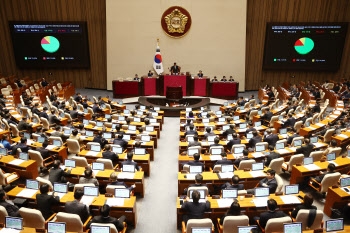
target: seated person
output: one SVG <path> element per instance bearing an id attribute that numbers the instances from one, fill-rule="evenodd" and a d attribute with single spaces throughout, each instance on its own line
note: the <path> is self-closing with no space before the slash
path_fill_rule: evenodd
<path id="1" fill-rule="evenodd" d="M 83 146 L 84 143 L 82 142 L 84 141 L 78 134 L 78 130 L 76 129 L 74 129 L 69 137 L 69 139 L 77 140 L 81 147 L 82 146 Z"/>
<path id="2" fill-rule="evenodd" d="M 259 183 L 258 187 L 269 187 L 269 193 L 271 194 L 275 193 L 277 186 L 277 182 L 275 178 L 275 171 L 273 169 L 269 169 L 268 171 L 267 169 L 267 177 L 266 177 L 259 181 Z M 254 189 L 251 189 L 247 190 L 247 193 L 252 194 L 254 194 Z"/>
<path id="3" fill-rule="evenodd" d="M 198 141 L 199 137 L 198 139 L 198 135 L 196 135 L 193 137 L 194 141 L 190 142 L 188 142 L 188 149 L 190 147 L 197 146 L 201 146 L 201 142 Z"/>
<path id="4" fill-rule="evenodd" d="M 118 137 L 113 140 L 113 144 L 118 145 L 120 145 L 123 149 L 124 150 L 125 150 L 128 143 L 127 141 L 123 139 L 123 134 L 118 134 Z"/>
<path id="5" fill-rule="evenodd" d="M 204 163 L 199 161 L 200 157 L 200 154 L 198 153 L 196 153 L 193 155 L 194 161 L 190 161 L 186 164 L 192 166 L 202 166 L 202 168 L 203 172 L 205 168 Z"/>
<path id="6" fill-rule="evenodd" d="M 270 110 L 270 108 L 267 108 L 263 110 L 264 114 L 264 115 L 261 116 L 261 120 L 265 122 L 265 124 L 267 120 L 268 122 L 272 120 L 271 119 L 273 115 L 273 114 Z"/>
<path id="7" fill-rule="evenodd" d="M 14 143 L 14 146 L 12 148 L 12 153 L 10 154 L 15 155 L 16 155 L 17 149 L 21 149 L 22 152 L 24 152 L 28 153 L 29 148 L 26 144 L 27 141 L 25 137 L 24 139 L 23 136 L 20 140 L 20 142 Z"/>
<path id="8" fill-rule="evenodd" d="M 313 205 L 312 205 L 314 200 L 312 195 L 310 194 L 306 194 L 304 197 L 304 203 L 297 206 L 291 213 L 291 217 L 296 218 L 297 214 L 298 214 L 299 210 L 303 209 L 307 209 L 309 210 L 313 209 L 317 210 L 317 207 Z"/>
<path id="9" fill-rule="evenodd" d="M 222 77 L 221 82 L 226 82 L 227 80 L 225 76 L 223 76 L 223 79 Z"/>
<path id="10" fill-rule="evenodd" d="M 139 171 L 140 169 L 137 165 L 137 163 L 132 160 L 133 156 L 134 153 L 130 151 L 130 152 L 127 153 L 127 160 L 122 162 L 121 165 L 122 168 L 124 164 L 125 165 L 133 165 L 135 166 L 135 170 Z"/>
<path id="11" fill-rule="evenodd" d="M 235 133 L 232 134 L 233 139 L 230 140 L 227 144 L 227 149 L 231 150 L 232 146 L 237 144 L 241 144 L 241 139 L 239 138 L 239 134 Z"/>
<path id="12" fill-rule="evenodd" d="M 11 150 L 11 145 L 8 138 L 8 134 L 3 134 L 2 137 L 2 139 L 0 143 L 4 146 L 4 148 L 8 149 L 6 150 Z"/>
<path id="13" fill-rule="evenodd" d="M 267 134 L 265 136 L 264 134 L 263 141 L 263 142 L 267 142 L 269 146 L 270 145 L 274 147 L 275 147 L 276 142 L 280 139 L 279 138 L 277 134 L 272 134 L 272 129 L 270 128 L 266 130 Z"/>
<path id="14" fill-rule="evenodd" d="M 14 217 L 21 217 L 19 213 L 19 208 L 15 205 L 14 204 L 7 201 L 6 202 L 7 197 L 6 192 L 4 190 L 0 190 L 0 205 L 4 207 L 6 210 L 9 216 Z"/>
<path id="15" fill-rule="evenodd" d="M 310 139 L 309 138 L 305 138 L 304 141 L 305 145 L 301 145 L 303 146 L 297 148 L 296 150 L 296 154 L 303 154 L 305 158 L 306 157 L 309 157 L 312 151 L 313 151 L 314 145 L 315 144 L 310 143 Z"/>
<path id="16" fill-rule="evenodd" d="M 84 172 L 85 177 L 81 176 L 79 179 L 79 184 L 84 184 L 91 183 L 98 187 L 99 186 L 99 182 L 98 181 L 95 177 L 95 175 L 91 168 L 90 167 L 86 167 L 85 171 Z"/>
<path id="17" fill-rule="evenodd" d="M 215 75 L 214 78 L 210 81 L 214 82 L 218 82 L 219 81 Z"/>
<path id="18" fill-rule="evenodd" d="M 333 149 L 337 148 L 337 141 L 334 139 L 333 138 L 330 142 L 330 143 L 327 148 L 323 151 L 323 155 L 325 156 L 333 150 Z"/>
<path id="19" fill-rule="evenodd" d="M 329 163 L 327 167 L 327 171 L 326 172 L 320 171 L 319 173 L 320 175 L 315 177 L 314 179 L 319 183 L 321 184 L 322 181 L 325 176 L 325 175 L 335 173 L 335 168 L 336 168 L 334 164 L 333 163 Z M 320 186 L 316 183 L 314 182 L 312 183 L 315 187 L 319 187 Z"/>
<path id="20" fill-rule="evenodd" d="M 114 132 L 115 135 L 124 134 L 126 134 L 124 133 L 126 132 L 121 130 L 121 127 L 118 123 L 115 127 L 116 132 Z"/>
<path id="21" fill-rule="evenodd" d="M 223 132 L 223 136 L 226 136 L 231 134 L 236 133 L 235 126 L 234 124 L 231 124 L 227 130 Z"/>
<path id="22" fill-rule="evenodd" d="M 239 205 L 239 203 L 234 201 L 231 205 L 229 209 L 220 219 L 220 225 L 224 225 L 223 224 L 225 217 L 230 216 L 237 216 L 241 215 L 240 203 Z"/>
<path id="23" fill-rule="evenodd" d="M 247 138 L 247 134 L 251 132 L 258 131 L 254 128 L 254 124 L 253 121 L 249 121 L 248 124 L 248 128 L 246 130 L 245 135 Z"/>
<path id="24" fill-rule="evenodd" d="M 52 206 L 57 205 L 61 202 L 60 201 L 59 196 L 55 195 L 55 192 L 54 192 L 50 195 L 48 194 L 49 190 L 49 185 L 44 183 L 40 185 L 40 193 L 36 194 L 37 209 L 41 212 L 45 220 L 46 219 L 47 219 L 55 213 L 52 209 Z"/>
<path id="25" fill-rule="evenodd" d="M 67 183 L 67 181 L 65 177 L 70 175 L 71 171 L 71 169 L 70 167 L 66 168 L 69 170 L 67 172 L 63 171 L 60 167 L 60 160 L 55 160 L 53 164 L 53 166 L 49 171 L 49 180 L 52 184 L 56 182 L 59 183 Z"/>
<path id="26" fill-rule="evenodd" d="M 189 127 L 189 130 L 184 133 L 185 137 L 188 135 L 197 135 L 198 137 L 198 133 L 195 129 L 194 131 L 194 126 L 192 123 Z"/>
<path id="27" fill-rule="evenodd" d="M 102 136 L 102 131 L 98 131 L 97 135 L 94 137 L 93 142 L 96 142 L 100 144 L 101 148 L 102 148 L 109 142 L 104 138 Z"/>
<path id="28" fill-rule="evenodd" d="M 110 206 L 106 204 L 105 204 L 100 208 L 100 212 L 101 216 L 96 216 L 88 223 L 87 228 L 90 228 L 91 224 L 94 223 L 106 224 L 110 223 L 114 224 L 118 232 L 123 230 L 124 228 L 124 224 L 126 221 L 126 216 L 123 215 L 118 219 L 109 216 L 110 212 Z"/>
<path id="29" fill-rule="evenodd" d="M 222 143 L 221 145 L 220 142 L 220 141 L 219 137 L 215 137 L 214 140 L 214 144 L 211 144 L 210 147 L 223 147 Z"/>
<path id="30" fill-rule="evenodd" d="M 147 77 L 152 77 L 153 75 L 153 74 L 150 69 L 147 75 L 149 76 Z"/>
<path id="31" fill-rule="evenodd" d="M 43 159 L 46 159 L 50 157 L 50 151 L 46 149 L 45 148 L 49 145 L 49 141 L 45 140 L 42 144 L 42 147 L 38 147 L 37 146 L 36 151 L 40 152 L 41 155 Z"/>
<path id="32" fill-rule="evenodd" d="M 202 187 L 207 188 L 209 187 L 205 184 L 201 182 L 203 182 L 203 178 L 202 174 L 198 174 L 200 173 L 196 174 L 195 179 L 195 184 L 190 184 L 184 191 L 184 195 L 187 195 L 187 192 L 189 188 L 194 187 Z M 208 191 L 209 193 L 209 188 Z"/>
<path id="33" fill-rule="evenodd" d="M 137 141 L 134 146 L 134 149 L 131 150 L 131 152 L 135 154 L 135 148 L 143 148 L 142 147 L 142 145 L 140 141 Z M 145 154 L 149 154 L 150 153 L 146 150 L 145 149 Z"/>
<path id="34" fill-rule="evenodd" d="M 199 70 L 199 73 L 197 75 L 198 77 L 202 78 L 203 76 L 202 70 Z"/>
<path id="35" fill-rule="evenodd" d="M 234 82 L 235 81 L 231 75 L 228 81 L 230 82 Z"/>
<path id="36" fill-rule="evenodd" d="M 200 197 L 200 193 L 196 190 L 195 189 L 192 193 L 192 196 L 193 202 L 188 201 L 190 200 L 188 196 L 186 199 L 186 200 L 181 207 L 181 209 L 186 211 L 187 215 L 184 215 L 184 220 L 186 225 L 189 219 L 203 219 L 204 215 L 204 213 L 210 211 L 211 207 L 210 208 L 210 203 L 207 199 L 207 197 L 205 197 L 206 202 L 204 203 L 200 203 L 199 201 Z"/>
<path id="37" fill-rule="evenodd" d="M 245 160 L 249 160 L 251 158 L 248 158 L 249 152 L 247 149 L 244 149 L 243 152 L 243 157 L 241 157 L 237 159 L 234 161 L 234 165 L 238 168 L 241 161 Z"/>
<path id="38" fill-rule="evenodd" d="M 290 113 L 287 115 L 287 119 L 282 126 L 282 128 L 294 127 L 296 120 L 295 118 L 294 118 L 292 113 Z"/>
<path id="39" fill-rule="evenodd" d="M 274 146 L 270 145 L 268 147 L 269 154 L 266 158 L 265 166 L 268 167 L 273 159 L 275 159 L 280 158 L 280 154 L 274 151 Z"/>
<path id="40" fill-rule="evenodd" d="M 66 202 L 64 212 L 75 214 L 79 215 L 82 222 L 84 224 L 88 218 L 90 214 L 89 213 L 88 207 L 84 204 L 80 203 L 80 201 L 84 194 L 82 189 L 76 189 L 74 193 L 74 200 L 72 201 L 68 201 Z"/>
<path id="41" fill-rule="evenodd" d="M 295 137 L 300 137 L 300 136 L 297 132 L 296 134 L 296 129 L 293 127 L 291 130 L 292 136 L 289 136 L 287 140 L 287 144 L 290 145 L 291 145 L 292 142 Z"/>
<path id="42" fill-rule="evenodd" d="M 78 127 L 78 133 L 82 134 L 80 135 L 85 135 L 86 134 L 86 130 L 84 128 L 84 124 L 79 124 Z"/>
<path id="43" fill-rule="evenodd" d="M 216 136 L 216 135 L 213 131 L 212 133 L 211 127 L 207 127 L 206 129 L 206 133 L 204 134 L 204 138 L 207 139 L 209 135 L 210 136 Z"/>
<path id="44" fill-rule="evenodd" d="M 239 184 L 239 179 L 238 175 L 234 175 L 233 177 L 232 175 L 232 185 L 228 182 L 221 186 L 221 189 L 231 189 L 244 190 L 244 184 L 240 183 Z"/>
<path id="45" fill-rule="evenodd" d="M 243 96 L 239 97 L 238 102 L 237 100 L 237 105 L 242 106 L 244 106 L 247 101 L 243 99 L 245 98 L 241 97 Z"/>
<path id="46" fill-rule="evenodd" d="M 256 143 L 262 142 L 262 137 L 260 136 L 258 131 L 253 131 L 253 136 L 249 141 L 249 147 L 251 148 L 255 148 Z"/>
<path id="47" fill-rule="evenodd" d="M 114 185 L 123 186 L 131 191 L 137 186 L 134 184 L 130 187 L 127 186 L 124 181 L 118 181 L 117 178 L 118 177 L 117 174 L 118 173 L 112 172 L 110 176 L 110 181 L 112 182 L 106 185 Z"/>
<path id="48" fill-rule="evenodd" d="M 227 154 L 226 152 L 222 152 L 221 154 L 221 158 L 223 159 L 217 161 L 214 166 L 215 167 L 216 165 L 220 165 L 225 164 L 232 165 L 233 163 L 233 161 L 232 160 L 228 160 L 227 158 Z"/>
<path id="49" fill-rule="evenodd" d="M 105 150 L 102 154 L 102 156 L 104 159 L 108 159 L 112 161 L 114 165 L 115 164 L 118 162 L 119 156 L 113 152 L 111 150 L 111 146 L 110 144 L 106 144 L 104 148 L 105 148 Z"/>
<path id="50" fill-rule="evenodd" d="M 260 217 L 254 217 L 255 222 L 256 221 L 259 220 L 259 224 L 264 230 L 269 219 L 278 218 L 288 216 L 282 211 L 275 211 L 277 207 L 277 202 L 273 199 L 269 199 L 267 202 L 268 211 L 260 214 Z"/>

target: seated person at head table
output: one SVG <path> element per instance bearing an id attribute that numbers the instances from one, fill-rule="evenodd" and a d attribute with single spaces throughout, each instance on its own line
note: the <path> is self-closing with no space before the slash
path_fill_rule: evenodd
<path id="1" fill-rule="evenodd" d="M 222 189 L 220 190 L 225 189 L 231 189 L 244 190 L 244 184 L 240 183 L 239 182 L 239 177 L 237 175 L 233 175 L 235 176 L 232 176 L 232 184 L 231 184 L 228 182 L 227 182 L 220 187 Z"/>
<path id="2" fill-rule="evenodd" d="M 210 81 L 214 82 L 218 82 L 219 81 L 215 75 L 214 78 Z"/>
<path id="3" fill-rule="evenodd" d="M 229 124 L 229 129 L 228 129 L 223 132 L 223 136 L 226 136 L 231 134 L 236 133 L 235 126 L 236 125 L 232 124 L 230 126 Z"/>
<path id="4" fill-rule="evenodd" d="M 329 174 L 332 174 L 336 172 L 335 170 L 336 166 L 332 163 L 331 163 L 327 165 L 327 170 L 326 172 L 320 171 L 319 173 L 320 175 L 315 177 L 314 180 L 317 181 L 312 183 L 313 186 L 318 187 L 320 186 L 316 183 L 316 182 L 321 183 L 325 176 Z"/>
<path id="5" fill-rule="evenodd" d="M 42 143 L 42 146 L 41 147 L 37 147 L 36 150 L 36 151 L 40 152 L 41 155 L 43 159 L 46 159 L 50 157 L 50 151 L 44 148 L 46 148 L 49 144 L 49 142 L 50 141 L 46 140 Z"/>
<path id="6" fill-rule="evenodd" d="M 238 168 L 241 161 L 246 160 L 250 160 L 250 158 L 248 158 L 249 152 L 247 149 L 244 149 L 243 152 L 243 157 L 241 157 L 237 159 L 234 161 L 234 165 Z"/>
<path id="7" fill-rule="evenodd" d="M 153 73 L 151 71 L 150 69 L 147 75 L 148 77 L 152 77 L 153 75 Z"/>
<path id="8" fill-rule="evenodd" d="M 78 130 L 76 129 L 74 129 L 69 137 L 69 139 L 77 140 L 81 147 L 82 145 L 83 147 L 83 140 L 84 142 L 83 138 L 81 138 L 78 134 Z"/>
<path id="9" fill-rule="evenodd" d="M 241 144 L 241 139 L 239 138 L 239 134 L 235 133 L 233 133 L 232 136 L 233 140 L 232 138 L 227 144 L 227 147 L 230 151 L 232 147 L 232 146 L 237 144 Z"/>
<path id="10" fill-rule="evenodd" d="M 223 78 L 219 81 L 223 82 L 226 82 L 227 80 L 225 76 L 223 76 Z"/>
<path id="11" fill-rule="evenodd" d="M 46 219 L 47 219 L 55 213 L 52 209 L 52 206 L 58 205 L 60 203 L 60 199 L 59 196 L 55 195 L 55 191 L 54 193 L 53 191 L 51 195 L 48 194 L 49 190 L 49 185 L 44 183 L 40 185 L 40 193 L 36 194 L 36 198 L 37 208 L 42 214 L 45 220 Z"/>
<path id="12" fill-rule="evenodd" d="M 21 216 L 19 212 L 19 208 L 15 205 L 12 203 L 6 201 L 7 197 L 6 192 L 4 190 L 0 190 L 0 206 L 2 206 L 6 209 L 8 216 L 15 217 L 21 217 Z"/>
<path id="13" fill-rule="evenodd" d="M 120 145 L 123 149 L 124 150 L 125 150 L 127 145 L 128 145 L 128 142 L 127 141 L 123 139 L 123 134 L 118 134 L 118 137 L 113 140 L 113 144 L 118 145 Z"/>
<path id="14" fill-rule="evenodd" d="M 20 149 L 21 149 L 22 152 L 24 152 L 28 153 L 29 147 L 26 145 L 27 139 L 22 137 L 20 140 L 21 141 L 13 144 L 14 146 L 12 148 L 12 153 L 10 154 L 15 155 L 16 155 L 17 150 Z"/>
<path id="15" fill-rule="evenodd" d="M 209 189 L 207 185 L 205 184 L 201 182 L 203 182 L 203 178 L 202 174 L 198 173 L 197 175 L 196 173 L 195 180 L 195 184 L 191 184 L 187 187 L 189 188 L 185 188 L 184 193 L 184 195 L 187 195 L 188 189 L 192 187 L 201 188 L 199 187 L 207 188 L 209 193 Z"/>
<path id="16" fill-rule="evenodd" d="M 291 213 L 291 217 L 296 218 L 297 214 L 298 214 L 299 210 L 305 209 L 310 210 L 312 209 L 317 210 L 317 207 L 313 205 L 312 205 L 314 200 L 312 195 L 310 194 L 305 194 L 303 201 L 304 201 L 303 204 L 298 205 Z"/>
<path id="17" fill-rule="evenodd" d="M 111 147 L 112 148 L 110 144 L 107 144 L 104 146 L 105 150 L 102 154 L 102 156 L 104 159 L 108 159 L 112 161 L 114 165 L 115 164 L 118 162 L 119 156 L 113 152 L 111 151 Z"/>
<path id="18" fill-rule="evenodd" d="M 310 143 L 310 139 L 309 138 L 305 138 L 304 141 L 305 144 L 300 147 L 299 146 L 296 150 L 296 154 L 303 154 L 305 158 L 306 157 L 309 157 L 312 151 L 313 151 L 314 145 L 315 144 Z"/>
<path id="19" fill-rule="evenodd" d="M 251 148 L 255 148 L 256 143 L 262 142 L 262 138 L 259 133 L 258 131 L 254 131 L 252 132 L 253 136 L 249 141 L 249 147 Z"/>
<path id="20" fill-rule="evenodd" d="M 265 166 L 268 167 L 270 165 L 271 161 L 275 159 L 280 158 L 280 154 L 274 151 L 274 146 L 270 145 L 269 144 L 268 149 L 269 153 L 266 158 Z"/>
<path id="21" fill-rule="evenodd" d="M 189 142 L 188 143 L 188 149 L 190 147 L 197 146 L 201 146 L 201 142 L 197 141 L 199 140 L 198 135 L 196 135 L 193 137 L 193 141 Z"/>
<path id="22" fill-rule="evenodd" d="M 290 132 L 292 135 L 293 136 L 289 136 L 287 140 L 287 144 L 290 145 L 291 145 L 292 142 L 295 137 L 300 137 L 300 136 L 297 132 L 296 134 L 296 130 L 293 126 Z"/>
<path id="23" fill-rule="evenodd" d="M 115 135 L 124 134 L 126 134 L 124 133 L 126 132 L 121 130 L 121 127 L 118 123 L 115 127 L 116 132 L 114 132 Z"/>
<path id="24" fill-rule="evenodd" d="M 234 82 L 235 81 L 231 75 L 228 81 L 230 82 Z"/>
<path id="25" fill-rule="evenodd" d="M 215 137 L 214 140 L 214 144 L 212 144 L 211 143 L 210 148 L 213 147 L 223 147 L 223 145 L 218 142 L 220 142 L 220 138 L 219 137 Z"/>
<path id="26" fill-rule="evenodd" d="M 135 76 L 133 80 L 135 81 L 139 81 L 140 79 L 138 76 L 138 74 L 135 74 Z"/>
<path id="27" fill-rule="evenodd" d="M 203 219 L 204 215 L 204 213 L 210 211 L 211 207 L 210 203 L 207 199 L 207 197 L 205 197 L 206 202 L 204 203 L 200 203 L 199 201 L 200 197 L 200 193 L 196 190 L 195 190 L 192 192 L 192 196 L 193 202 L 190 202 L 190 200 L 188 196 L 181 207 L 181 209 L 185 210 L 187 214 L 183 216 L 185 217 L 183 219 L 185 222 L 186 225 L 189 219 Z"/>
<path id="28" fill-rule="evenodd" d="M 210 136 L 216 136 L 216 135 L 213 131 L 212 133 L 211 127 L 206 127 L 206 133 L 204 134 L 204 138 L 207 139 L 209 135 Z"/>
<path id="29" fill-rule="evenodd" d="M 83 223 L 85 223 L 87 219 L 88 219 L 90 214 L 89 213 L 88 207 L 84 204 L 80 203 L 80 201 L 84 194 L 83 190 L 79 189 L 76 189 L 74 193 L 74 200 L 72 201 L 68 201 L 66 202 L 64 212 L 75 214 L 79 215 L 82 222 Z"/>
<path id="30" fill-rule="evenodd" d="M 106 204 L 104 204 L 100 209 L 100 216 L 97 216 L 93 217 L 91 221 L 87 224 L 86 228 L 89 229 L 93 223 L 106 224 L 110 223 L 114 225 L 119 233 L 121 231 L 124 229 L 124 223 L 126 223 L 126 216 L 124 215 L 118 218 L 119 219 L 109 216 L 110 212 L 110 206 Z"/>
<path id="31" fill-rule="evenodd" d="M 112 172 L 110 176 L 110 179 L 111 183 L 107 184 L 107 186 L 110 185 L 123 186 L 131 191 L 137 186 L 134 184 L 129 187 L 126 185 L 124 181 L 119 181 L 117 180 L 118 176 L 117 173 L 113 172 Z"/>
<path id="32" fill-rule="evenodd" d="M 172 74 L 179 74 L 180 72 L 180 68 L 175 62 L 174 64 L 171 68 L 170 70 Z"/>
<path id="33" fill-rule="evenodd" d="M 108 140 L 102 137 L 102 131 L 98 131 L 97 135 L 94 137 L 93 142 L 99 143 L 102 149 L 107 143 L 108 145 Z"/>
<path id="34" fill-rule="evenodd" d="M 79 179 L 79 184 L 90 184 L 90 183 L 95 185 L 97 187 L 99 186 L 99 182 L 98 181 L 95 177 L 95 175 L 91 168 L 90 167 L 86 167 L 84 173 L 85 177 L 81 176 Z"/>
<path id="35" fill-rule="evenodd" d="M 197 75 L 198 77 L 202 78 L 203 76 L 202 70 L 199 70 L 199 73 Z"/>
<path id="36" fill-rule="evenodd" d="M 223 225 L 225 217 L 230 216 L 240 216 L 241 214 L 240 204 L 238 202 L 234 201 L 231 205 L 227 212 L 220 218 L 220 225 Z"/>
<path id="37" fill-rule="evenodd" d="M 213 168 L 217 165 L 224 165 L 222 164 L 232 165 L 233 163 L 233 161 L 232 160 L 228 160 L 227 158 L 227 154 L 226 152 L 222 152 L 221 154 L 221 158 L 223 159 L 217 161 L 214 166 Z"/>
<path id="38" fill-rule="evenodd" d="M 122 168 L 124 164 L 125 165 L 134 165 L 135 169 L 135 170 L 139 171 L 140 169 L 137 165 L 137 163 L 132 160 L 133 156 L 133 151 L 132 153 L 131 151 L 127 153 L 127 160 L 122 162 L 121 165 Z"/>
<path id="39" fill-rule="evenodd" d="M 266 130 L 267 134 L 263 136 L 263 142 L 267 142 L 270 145 L 274 147 L 275 147 L 276 143 L 279 139 L 278 135 L 272 133 L 272 129 L 270 128 L 269 128 Z"/>
<path id="40" fill-rule="evenodd" d="M 275 171 L 273 169 L 269 169 L 268 171 L 267 169 L 267 176 L 259 181 L 259 183 L 258 187 L 269 187 L 269 193 L 271 194 L 275 193 L 277 186 L 277 182 L 275 178 Z M 248 192 L 246 193 L 250 194 L 254 194 L 254 189 L 250 189 L 246 191 Z"/>
<path id="41" fill-rule="evenodd" d="M 292 112 L 291 114 L 290 112 L 286 117 L 286 119 L 282 126 L 282 128 L 285 128 L 294 127 L 296 120 L 293 116 Z"/>
<path id="42" fill-rule="evenodd" d="M 61 164 L 60 160 L 55 160 L 53 164 L 53 166 L 49 171 L 49 180 L 53 185 L 55 182 L 60 183 L 66 183 L 68 182 L 66 178 L 65 177 L 69 176 L 71 173 L 71 169 L 70 167 L 66 168 L 68 169 L 67 172 L 66 172 L 60 168 L 60 164 Z"/>
<path id="43" fill-rule="evenodd" d="M 194 160 L 192 161 L 187 162 L 186 165 L 193 166 L 202 166 L 202 167 L 203 172 L 205 168 L 204 163 L 199 161 L 200 157 L 200 154 L 199 153 L 195 153 L 193 156 Z"/>
<path id="44" fill-rule="evenodd" d="M 276 211 L 277 206 L 277 202 L 273 199 L 269 199 L 267 202 L 268 211 L 264 212 L 260 214 L 260 217 L 254 217 L 254 221 L 260 220 L 259 221 L 259 223 L 261 227 L 265 229 L 267 223 L 269 219 L 278 218 L 288 216 L 282 211 Z"/>

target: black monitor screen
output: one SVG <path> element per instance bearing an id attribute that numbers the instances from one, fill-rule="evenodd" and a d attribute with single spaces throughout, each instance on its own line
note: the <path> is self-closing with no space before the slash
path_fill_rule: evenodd
<path id="1" fill-rule="evenodd" d="M 341 62 L 345 38 L 347 33 L 348 23 L 267 23 L 263 69 L 270 70 L 292 70 L 315 71 L 338 71 Z"/>
<path id="2" fill-rule="evenodd" d="M 15 58 L 18 67 L 26 69 L 31 68 L 89 68 L 90 64 L 88 41 L 87 26 L 86 22 L 26 22 L 10 21 L 9 24 L 11 32 Z"/>

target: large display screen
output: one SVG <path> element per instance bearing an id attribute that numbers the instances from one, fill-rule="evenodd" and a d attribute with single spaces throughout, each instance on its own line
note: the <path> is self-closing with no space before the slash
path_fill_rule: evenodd
<path id="1" fill-rule="evenodd" d="M 341 62 L 345 38 L 347 33 L 348 23 L 267 23 L 263 69 L 272 70 L 293 70 L 316 71 L 338 71 Z"/>
<path id="2" fill-rule="evenodd" d="M 86 22 L 26 22 L 10 21 L 9 23 L 16 62 L 19 68 L 88 68 L 90 64 L 88 44 L 87 29 Z"/>

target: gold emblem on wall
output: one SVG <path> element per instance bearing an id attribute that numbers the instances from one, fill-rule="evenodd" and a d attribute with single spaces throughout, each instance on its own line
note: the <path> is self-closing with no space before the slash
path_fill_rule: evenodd
<path id="1" fill-rule="evenodd" d="M 191 17 L 188 11 L 181 7 L 177 6 L 174 6 L 169 8 L 164 12 L 161 20 L 161 24 L 164 31 L 168 36 L 175 38 L 179 38 L 185 35 L 189 30 L 191 26 Z"/>

